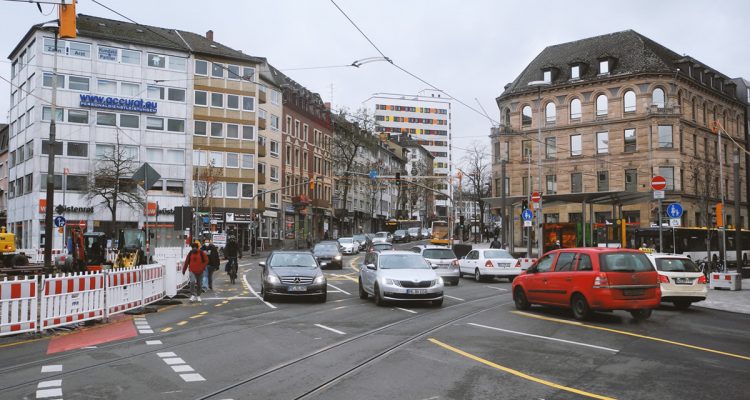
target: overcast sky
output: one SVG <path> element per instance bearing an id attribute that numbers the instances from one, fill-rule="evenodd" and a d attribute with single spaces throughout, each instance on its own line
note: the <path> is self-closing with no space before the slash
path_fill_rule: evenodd
<path id="1" fill-rule="evenodd" d="M 749 28 L 750 4 L 747 0 L 727 1 L 591 1 L 407 0 L 335 0 L 386 55 L 406 69 L 475 108 L 479 108 L 477 99 L 495 121 L 499 118 L 495 99 L 502 91 L 544 47 L 607 33 L 632 29 L 681 54 L 688 54 L 729 76 L 750 78 Z M 427 86 L 386 63 L 373 63 L 357 68 L 294 70 L 289 69 L 350 64 L 353 60 L 380 55 L 337 9 L 330 0 L 212 0 L 208 1 L 100 0 L 138 23 L 203 33 L 212 28 L 216 41 L 249 54 L 265 57 L 275 66 L 338 108 L 358 109 L 374 92 L 415 94 Z M 2 1 L 0 7 L 2 29 L 0 75 L 10 78 L 10 63 L 6 58 L 31 25 L 56 18 L 56 14 L 44 17 L 33 4 Z M 460 104 L 453 104 L 453 148 L 468 148 L 474 140 L 489 144 L 490 121 Z M 80 13 L 115 19 L 121 18 L 89 0 L 81 0 L 77 7 Z M 9 84 L 0 80 L 0 122 L 8 122 Z M 52 6 L 45 5 L 42 10 L 49 12 Z M 462 155 L 456 150 L 454 160 Z"/>

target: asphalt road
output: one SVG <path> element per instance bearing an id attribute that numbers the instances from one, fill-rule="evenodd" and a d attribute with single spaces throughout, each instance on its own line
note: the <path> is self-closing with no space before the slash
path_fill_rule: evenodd
<path id="1" fill-rule="evenodd" d="M 515 312 L 507 281 L 478 282 L 466 277 L 455 287 L 446 287 L 446 300 L 441 308 L 411 303 L 377 308 L 371 300 L 359 300 L 357 293 L 357 269 L 361 257 L 345 257 L 345 269 L 328 271 L 329 287 L 327 303 L 287 300 L 265 303 L 254 294 L 259 291 L 258 259 L 243 259 L 240 268 L 247 283 L 231 285 L 223 273 L 218 272 L 214 292 L 203 295 L 203 303 L 168 306 L 135 321 L 125 318 L 112 329 L 112 325 L 84 329 L 86 334 L 118 335 L 136 331 L 127 338 L 83 347 L 82 332 L 30 341 L 11 340 L 0 343 L 0 399 L 332 399 L 565 399 L 588 398 L 647 399 L 744 399 L 750 397 L 750 316 L 696 308 L 681 312 L 668 307 L 657 310 L 649 320 L 635 323 L 626 312 L 597 314 L 590 322 L 577 323 L 568 311 L 537 307 L 526 313 Z M 58 351 L 62 344 L 74 347 L 66 351 Z"/>

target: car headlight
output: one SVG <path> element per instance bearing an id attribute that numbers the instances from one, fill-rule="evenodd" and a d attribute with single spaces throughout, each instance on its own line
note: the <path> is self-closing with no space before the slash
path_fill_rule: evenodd
<path id="1" fill-rule="evenodd" d="M 269 274 L 268 276 L 267 274 L 266 281 L 269 283 L 274 284 L 278 284 L 280 283 L 280 279 L 277 276 Z"/>
<path id="2" fill-rule="evenodd" d="M 442 285 L 444 285 L 444 281 L 442 277 L 438 277 L 434 282 L 437 284 Z"/>
<path id="3" fill-rule="evenodd" d="M 324 275 L 320 275 L 316 277 L 313 282 L 315 284 L 323 284 L 326 282 L 326 278 Z"/>
<path id="4" fill-rule="evenodd" d="M 340 255 L 336 255 L 334 258 L 335 260 L 340 261 L 342 258 L 342 256 Z"/>
<path id="5" fill-rule="evenodd" d="M 400 281 L 392 279 L 385 279 L 384 281 L 386 285 L 397 286 L 401 287 L 400 282 Z"/>

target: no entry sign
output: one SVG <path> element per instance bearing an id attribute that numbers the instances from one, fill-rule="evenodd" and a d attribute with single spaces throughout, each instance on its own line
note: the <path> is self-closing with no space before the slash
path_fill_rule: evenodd
<path id="1" fill-rule="evenodd" d="M 651 186 L 653 190 L 658 191 L 664 190 L 666 187 L 666 180 L 664 177 L 660 176 L 657 175 L 652 178 L 651 182 Z"/>
<path id="2" fill-rule="evenodd" d="M 541 196 L 539 192 L 533 192 L 531 196 L 531 201 L 536 203 L 540 202 L 541 198 Z"/>

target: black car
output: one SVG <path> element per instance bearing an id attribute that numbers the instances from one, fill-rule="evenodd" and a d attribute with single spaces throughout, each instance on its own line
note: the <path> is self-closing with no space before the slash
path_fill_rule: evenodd
<path id="1" fill-rule="evenodd" d="M 323 303 L 327 298 L 327 282 L 326 278 L 312 254 L 308 251 L 274 251 L 268 257 L 266 261 L 259 263 L 262 268 L 261 279 L 261 293 L 264 301 L 268 301 L 274 296 L 314 296 Z"/>
<path id="2" fill-rule="evenodd" d="M 317 243 L 313 249 L 313 255 L 319 264 L 321 268 L 327 268 L 327 267 L 339 269 L 343 269 L 342 255 L 337 242 L 335 241 L 324 241 L 324 242 Z"/>
<path id="3" fill-rule="evenodd" d="M 408 232 L 405 230 L 396 230 L 393 234 L 393 242 L 408 242 L 410 239 Z"/>

